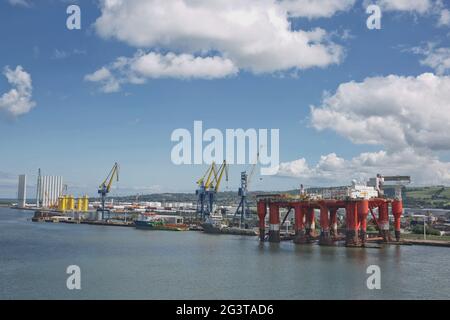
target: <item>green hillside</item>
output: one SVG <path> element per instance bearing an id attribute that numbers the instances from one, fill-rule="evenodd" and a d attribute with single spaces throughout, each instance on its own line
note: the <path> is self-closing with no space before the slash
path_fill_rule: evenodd
<path id="1" fill-rule="evenodd" d="M 438 186 L 432 186 L 428 187 L 411 187 L 403 188 L 403 198 L 405 207 L 416 207 L 433 208 L 450 209 L 450 187 Z M 140 195 L 138 199 L 140 201 L 180 202 L 196 202 L 197 198 L 194 192 L 190 193 L 162 193 L 156 194 Z M 217 196 L 217 203 L 220 205 L 238 204 L 240 199 L 237 192 L 226 191 L 228 192 L 219 192 Z M 255 206 L 256 202 L 256 195 L 264 192 L 255 191 L 249 193 L 248 199 L 251 206 Z M 136 200 L 136 196 L 124 196 L 122 197 L 114 197 L 118 200 L 127 201 L 131 202 Z M 385 187 L 385 192 L 387 196 L 393 197 L 395 193 L 394 187 Z M 281 193 L 298 194 L 299 190 L 290 190 L 288 191 L 281 191 L 265 192 L 266 193 Z M 0 199 L 0 205 L 9 205 L 17 200 L 5 199 Z M 321 192 L 320 188 L 308 189 L 309 192 Z"/>
<path id="2" fill-rule="evenodd" d="M 418 207 L 435 208 L 450 209 L 450 187 L 436 186 L 430 187 L 413 187 L 403 188 L 403 198 L 405 207 Z M 159 194 L 143 195 L 139 197 L 139 201 L 151 201 L 174 202 L 178 201 L 185 202 L 195 202 L 197 199 L 194 192 L 192 193 L 173 193 Z M 217 196 L 217 203 L 220 205 L 228 205 L 233 203 L 237 204 L 239 202 L 239 198 L 236 192 L 226 191 L 228 192 L 219 192 Z M 250 205 L 255 205 L 256 194 L 260 194 L 264 192 L 255 191 L 257 192 L 249 192 L 248 200 Z M 395 193 L 394 187 L 385 187 L 385 194 L 388 196 L 393 197 Z M 299 190 L 288 190 L 281 193 L 297 194 Z M 314 189 L 309 189 L 308 192 L 320 192 L 320 188 L 316 188 Z M 122 199 L 133 201 L 135 197 L 125 197 Z M 269 193 L 279 193 L 275 191 L 273 192 L 266 192 Z"/>
<path id="3" fill-rule="evenodd" d="M 431 187 L 407 188 L 404 193 L 404 200 L 406 206 L 414 206 L 434 208 L 439 208 L 450 209 L 450 187 L 438 186 L 433 186 Z"/>

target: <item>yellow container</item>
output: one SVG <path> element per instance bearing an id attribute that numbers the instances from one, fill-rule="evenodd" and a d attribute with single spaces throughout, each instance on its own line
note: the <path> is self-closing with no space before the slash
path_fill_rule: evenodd
<path id="1" fill-rule="evenodd" d="M 81 211 L 86 212 L 89 210 L 89 199 L 87 195 L 86 194 L 83 198 L 83 210 Z"/>
<path id="2" fill-rule="evenodd" d="M 69 198 L 66 194 L 64 197 L 65 209 L 66 211 L 70 209 L 68 209 L 69 203 Z"/>
<path id="3" fill-rule="evenodd" d="M 79 212 L 83 211 L 83 198 L 78 198 L 77 201 L 77 211 Z"/>
<path id="4" fill-rule="evenodd" d="M 58 199 L 58 210 L 62 212 L 65 212 L 66 210 L 66 196 L 60 196 Z"/>
<path id="5" fill-rule="evenodd" d="M 72 211 L 76 210 L 75 209 L 75 200 L 73 195 L 69 195 L 71 196 L 68 196 L 67 201 L 67 210 Z"/>

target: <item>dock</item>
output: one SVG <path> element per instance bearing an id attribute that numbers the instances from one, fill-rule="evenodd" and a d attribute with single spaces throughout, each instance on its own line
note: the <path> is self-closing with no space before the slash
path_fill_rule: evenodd
<path id="1" fill-rule="evenodd" d="M 450 243 L 449 241 L 431 240 L 415 240 L 411 239 L 406 241 L 414 245 L 435 246 L 440 247 L 450 247 Z"/>

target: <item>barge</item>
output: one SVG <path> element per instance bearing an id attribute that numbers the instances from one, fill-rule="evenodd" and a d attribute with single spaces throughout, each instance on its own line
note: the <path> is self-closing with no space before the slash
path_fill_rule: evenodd
<path id="1" fill-rule="evenodd" d="M 152 213 L 146 213 L 140 215 L 138 219 L 134 222 L 137 229 L 154 230 L 179 231 L 189 231 L 189 226 L 183 222 L 183 218 L 179 216 L 169 216 L 159 215 Z"/>

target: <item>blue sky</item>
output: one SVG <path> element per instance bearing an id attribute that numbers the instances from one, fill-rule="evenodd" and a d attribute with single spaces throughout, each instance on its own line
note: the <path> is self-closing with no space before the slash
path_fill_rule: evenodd
<path id="1" fill-rule="evenodd" d="M 28 112 L 16 116 L 7 111 L 0 113 L 0 197 L 16 196 L 16 174 L 27 173 L 31 192 L 38 167 L 46 174 L 63 175 L 71 193 L 92 195 L 115 161 L 121 164 L 121 178 L 115 193 L 126 194 L 171 191 L 194 192 L 196 179 L 205 171 L 206 166 L 174 166 L 169 157 L 174 143 L 170 141 L 171 132 L 178 128 L 192 129 L 194 120 L 202 120 L 205 128 L 280 128 L 280 176 L 255 179 L 253 189 L 280 190 L 296 187 L 302 182 L 308 185 L 341 184 L 353 178 L 341 165 L 358 169 L 369 165 L 353 160 L 363 153 L 387 152 L 384 164 L 374 164 L 371 170 L 360 170 L 368 175 L 382 170 L 402 173 L 420 171 L 420 162 L 438 161 L 426 175 L 417 172 L 416 184 L 448 183 L 447 177 L 442 177 L 442 171 L 448 169 L 448 146 L 430 148 L 433 158 L 424 158 L 428 151 L 418 139 L 406 139 L 409 145 L 400 145 L 405 155 L 417 156 L 417 167 L 399 165 L 395 146 L 376 135 L 376 140 L 355 141 L 354 133 L 331 125 L 312 121 L 311 106 L 324 109 L 338 108 L 343 104 L 324 105 L 324 92 L 333 97 L 340 85 L 348 82 L 363 83 L 368 78 L 383 79 L 391 74 L 404 79 L 430 73 L 436 81 L 447 81 L 445 61 L 437 64 L 431 60 L 433 54 L 449 47 L 450 26 L 438 23 L 446 4 L 430 2 L 430 9 L 398 8 L 384 4 L 381 30 L 367 30 L 365 7 L 361 0 L 329 17 L 308 17 L 301 14 L 288 18 L 293 31 L 320 28 L 326 31 L 327 39 L 341 48 L 344 53 L 337 63 L 307 67 L 299 65 L 261 72 L 244 63 L 237 49 L 219 45 L 205 54 L 229 57 L 239 71 L 233 75 L 213 78 L 168 76 L 147 77 L 144 84 L 122 83 L 116 92 L 103 92 L 100 84 L 86 80 L 86 76 L 105 66 L 109 66 L 120 56 L 133 57 L 139 49 L 165 54 L 169 52 L 184 53 L 176 37 L 167 45 L 137 45 L 123 39 L 121 35 L 103 35 L 95 23 L 107 9 L 104 1 L 78 1 L 82 14 L 82 30 L 66 29 L 67 1 L 28 1 L 26 6 L 3 0 L 0 4 L 0 68 L 21 66 L 32 78 L 32 100 L 36 105 Z M 237 190 L 240 171 L 246 167 L 230 166 L 230 180 L 223 190 Z M 321 156 L 336 153 L 339 165 L 317 167 Z M 12 88 L 3 74 L 0 78 L 0 96 Z M 446 112 L 450 107 L 438 100 L 435 107 Z M 178 35 L 179 42 L 194 41 L 195 37 L 184 39 Z M 189 54 L 206 56 L 190 48 Z M 386 110 L 393 101 L 386 98 Z M 110 27 L 120 33 L 120 25 Z M 303 158 L 300 169 L 295 161 Z M 430 94 L 440 98 L 439 94 L 434 91 Z M 422 61 L 431 56 L 428 64 Z M 369 85 L 360 90 L 371 90 Z"/>

